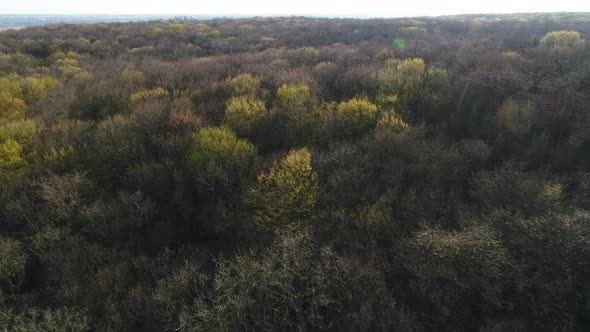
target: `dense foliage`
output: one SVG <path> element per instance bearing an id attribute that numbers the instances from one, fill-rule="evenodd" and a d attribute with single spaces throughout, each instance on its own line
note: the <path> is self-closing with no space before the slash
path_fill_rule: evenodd
<path id="1" fill-rule="evenodd" d="M 46 26 L 0 33 L 0 331 L 205 331 L 224 330 L 575 331 L 590 330 L 590 44 L 590 16 L 582 14 L 517 15 L 377 20 L 291 18 L 260 18 Z"/>

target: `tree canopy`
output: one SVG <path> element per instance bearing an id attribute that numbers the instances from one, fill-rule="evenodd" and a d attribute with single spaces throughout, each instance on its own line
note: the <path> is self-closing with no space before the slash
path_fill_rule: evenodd
<path id="1" fill-rule="evenodd" d="M 590 34 L 590 13 L 541 13 L 383 19 L 276 17 L 197 19 L 185 17 L 125 23 L 60 24 L 0 31 L 0 331 L 454 331 L 590 331 L 590 49 L 585 41 Z"/>

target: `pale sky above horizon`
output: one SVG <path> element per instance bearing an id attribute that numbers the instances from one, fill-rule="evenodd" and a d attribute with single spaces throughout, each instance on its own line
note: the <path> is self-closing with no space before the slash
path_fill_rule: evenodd
<path id="1" fill-rule="evenodd" d="M 125 0 L 0 0 L 0 14 L 157 14 L 212 15 L 303 15 L 373 17 L 423 16 L 465 14 L 494 13 L 551 12 L 590 12 L 590 1 L 578 0 L 491 0 L 487 1 L 449 0 L 445 1 L 427 0 L 406 1 L 384 0 L 356 0 L 352 1 L 300 0 L 289 1 L 269 0 Z"/>

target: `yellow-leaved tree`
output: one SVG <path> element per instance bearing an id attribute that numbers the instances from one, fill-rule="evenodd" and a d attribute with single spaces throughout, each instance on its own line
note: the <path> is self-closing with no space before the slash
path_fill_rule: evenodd
<path id="1" fill-rule="evenodd" d="M 276 230 L 290 226 L 300 224 L 308 220 L 316 204 L 318 188 L 319 175 L 312 169 L 311 160 L 311 152 L 306 148 L 291 151 L 281 162 L 275 162 L 268 173 L 263 173 L 258 176 L 256 184 L 247 192 L 246 201 L 254 210 L 256 224 L 264 230 Z"/>

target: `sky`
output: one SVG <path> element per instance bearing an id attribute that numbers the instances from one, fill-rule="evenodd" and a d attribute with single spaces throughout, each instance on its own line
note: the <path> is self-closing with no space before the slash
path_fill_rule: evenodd
<path id="1" fill-rule="evenodd" d="M 391 0 L 338 0 L 334 1 L 322 0 L 293 0 L 289 1 L 275 0 L 0 0 L 0 14 L 151 14 L 214 15 L 305 15 L 328 16 L 379 17 L 429 16 L 444 15 L 486 13 L 557 12 L 590 12 L 590 0 L 433 0 L 405 0 L 401 1 Z"/>

